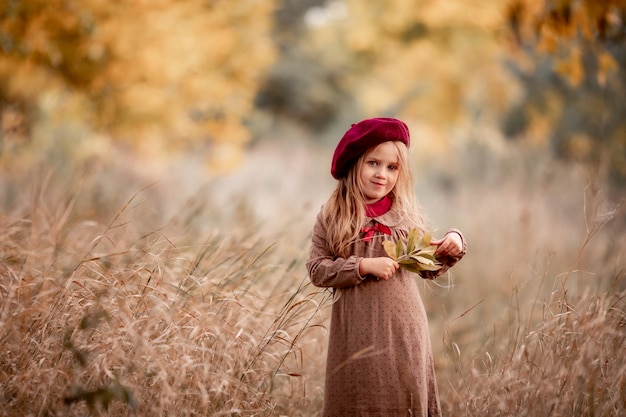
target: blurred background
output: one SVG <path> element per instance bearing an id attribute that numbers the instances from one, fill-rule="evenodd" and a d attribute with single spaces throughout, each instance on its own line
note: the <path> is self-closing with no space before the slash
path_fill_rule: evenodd
<path id="1" fill-rule="evenodd" d="M 169 160 L 188 153 L 202 158 L 209 173 L 238 171 L 244 164 L 245 155 L 262 142 L 297 143 L 301 146 L 332 147 L 351 122 L 378 115 L 403 118 L 412 128 L 416 158 L 472 151 L 468 158 L 499 159 L 513 148 L 588 166 L 597 178 L 622 188 L 626 179 L 626 161 L 624 1 L 536 0 L 472 1 L 395 0 L 380 4 L 357 0 L 255 0 L 121 1 L 7 0 L 0 5 L 0 108 L 2 119 L 0 150 L 3 166 L 18 160 L 29 165 L 44 154 L 48 162 L 64 161 L 78 166 L 87 159 L 122 151 L 134 158 Z"/>
<path id="2" fill-rule="evenodd" d="M 586 198 L 593 196 L 605 214 L 623 198 L 626 181 L 626 1 L 551 0 L 470 1 L 396 0 L 380 3 L 357 0 L 247 0 L 125 1 L 10 0 L 0 4 L 0 133 L 1 195 L 7 211 L 35 184 L 81 190 L 77 205 L 86 216 L 111 217 L 128 196 L 148 185 L 156 226 L 184 208 L 209 215 L 195 227 L 249 227 L 242 216 L 270 229 L 290 218 L 301 218 L 308 226 L 335 184 L 328 173 L 333 148 L 350 124 L 369 116 L 401 117 L 410 127 L 418 197 L 437 229 L 456 224 L 483 236 L 484 245 L 521 245 L 502 236 L 515 225 L 568 243 L 585 230 Z M 565 237 L 548 228 L 566 220 L 574 223 L 564 227 Z M 532 223 L 544 214 L 544 225 Z"/>
<path id="3" fill-rule="evenodd" d="M 144 206 L 133 221 L 148 231 L 175 224 L 170 233 L 196 239 L 213 231 L 259 233 L 270 239 L 296 241 L 303 251 L 314 216 L 335 185 L 328 171 L 333 148 L 350 124 L 369 116 L 399 117 L 410 126 L 417 195 L 436 233 L 453 226 L 464 229 L 473 245 L 473 256 L 459 268 L 462 276 L 488 273 L 487 286 L 534 271 L 549 258 L 567 265 L 581 261 L 579 250 L 595 224 L 617 216 L 613 226 L 599 235 L 597 252 L 588 263 L 622 272 L 624 216 L 619 205 L 626 188 L 626 2 L 565 0 L 458 1 L 394 0 L 383 3 L 360 0 L 124 1 L 11 0 L 0 4 L 0 108 L 2 124 L 0 146 L 2 205 L 7 213 L 32 199 L 37 190 L 49 190 L 43 199 L 51 207 L 73 201 L 75 219 L 110 219 L 133 194 L 140 192 Z M 501 267 L 480 271 L 495 258 L 501 259 Z M 184 217 L 186 230 L 176 220 Z"/>
<path id="4" fill-rule="evenodd" d="M 151 231 L 184 214 L 195 237 L 216 230 L 252 230 L 280 240 L 290 232 L 304 242 L 315 215 L 335 184 L 328 173 L 333 147 L 351 123 L 373 116 L 394 116 L 406 121 L 412 133 L 412 152 L 418 197 L 436 231 L 455 226 L 463 228 L 475 245 L 472 270 L 498 256 L 508 259 L 502 270 L 525 269 L 554 251 L 571 262 L 595 222 L 617 217 L 595 262 L 619 271 L 623 261 L 623 212 L 616 209 L 626 190 L 626 1 L 533 0 L 489 1 L 394 0 L 383 3 L 360 0 L 125 1 L 9 0 L 0 4 L 0 149 L 2 205 L 6 213 L 21 205 L 34 190 L 47 190 L 59 202 L 75 199 L 77 218 L 110 219 L 131 195 L 145 189 L 146 209 L 136 219 Z M 503 270 L 493 274 L 501 282 Z"/>

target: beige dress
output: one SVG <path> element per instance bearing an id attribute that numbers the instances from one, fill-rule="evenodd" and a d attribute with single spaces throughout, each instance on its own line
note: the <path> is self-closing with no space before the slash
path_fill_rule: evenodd
<path id="1" fill-rule="evenodd" d="M 361 240 L 354 245 L 353 255 L 347 258 L 334 258 L 329 255 L 326 243 L 326 233 L 319 214 L 314 228 L 307 268 L 313 284 L 320 287 L 332 287 L 334 291 L 326 370 L 323 417 L 387 417 L 406 416 L 421 417 L 441 415 L 426 313 L 416 282 L 420 277 L 401 268 L 388 280 L 378 280 L 372 276 L 360 277 L 358 270 L 359 262 L 364 257 L 386 256 L 381 242 L 386 239 L 405 239 L 413 224 L 403 219 L 393 208 L 375 219 L 367 218 L 366 228 L 377 221 L 391 228 L 391 237 L 377 232 L 369 242 Z M 459 260 L 461 256 L 443 259 L 444 267 L 438 273 L 442 273 Z"/>

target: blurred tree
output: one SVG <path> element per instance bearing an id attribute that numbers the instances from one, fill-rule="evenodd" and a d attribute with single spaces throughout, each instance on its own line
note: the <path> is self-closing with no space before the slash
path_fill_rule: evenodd
<path id="1" fill-rule="evenodd" d="M 524 93 L 517 105 L 513 107 L 505 120 L 504 128 L 509 138 L 524 137 L 536 141 L 547 140 L 556 155 L 561 158 L 586 162 L 599 169 L 598 175 L 607 175 L 617 184 L 626 185 L 626 76 L 626 0 L 514 0 L 510 5 L 507 14 L 514 56 L 510 66 L 524 86 Z"/>
<path id="2" fill-rule="evenodd" d="M 395 115 L 442 133 L 425 141 L 430 146 L 447 146 L 451 130 L 475 117 L 495 117 L 508 99 L 507 91 L 510 79 L 500 70 L 496 34 L 502 26 L 501 10 L 488 0 L 434 2 L 429 0 L 392 0 L 384 2 L 373 2 L 365 0 L 327 0 L 307 3 L 308 9 L 298 9 L 292 20 L 280 26 L 289 36 L 284 37 L 281 57 L 261 91 L 257 103 L 277 116 L 295 120 L 319 131 L 339 121 L 345 129 L 345 121 L 376 115 Z M 300 22 L 300 26 L 293 30 L 293 20 Z M 493 109 L 493 113 L 481 111 L 486 107 Z"/>
<path id="3" fill-rule="evenodd" d="M 306 15 L 325 8 L 325 0 L 283 0 L 275 13 L 275 23 L 274 36 L 280 55 L 258 93 L 256 100 L 257 107 L 270 114 L 274 122 L 290 120 L 318 133 L 328 127 L 333 121 L 341 105 L 349 95 L 347 91 L 343 90 L 338 80 L 342 75 L 342 68 L 333 64 L 333 60 L 321 59 L 317 51 L 311 48 L 309 44 L 310 31 L 306 21 Z"/>
<path id="4" fill-rule="evenodd" d="M 122 0 L 115 2 L 96 0 L 8 0 L 0 2 L 0 99 L 4 109 L 22 109 L 28 124 L 36 124 L 46 97 L 72 94 L 83 104 L 76 106 L 77 113 L 66 116 L 86 119 L 94 127 L 128 143 L 166 149 L 196 145 L 207 141 L 225 145 L 216 149 L 241 146 L 250 136 L 243 123 L 253 104 L 254 96 L 264 72 L 274 59 L 275 53 L 270 34 L 274 1 L 244 0 L 235 2 L 223 0 Z"/>

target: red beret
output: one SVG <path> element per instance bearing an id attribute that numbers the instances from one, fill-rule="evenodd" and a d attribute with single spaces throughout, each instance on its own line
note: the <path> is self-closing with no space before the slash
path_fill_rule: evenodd
<path id="1" fill-rule="evenodd" d="M 387 141 L 402 141 L 408 148 L 410 144 L 410 135 L 407 125 L 403 122 L 394 118 L 371 118 L 352 125 L 346 132 L 338 144 L 334 152 L 331 168 L 331 174 L 335 179 L 339 179 L 347 174 L 352 164 L 364 153 L 370 148 Z"/>

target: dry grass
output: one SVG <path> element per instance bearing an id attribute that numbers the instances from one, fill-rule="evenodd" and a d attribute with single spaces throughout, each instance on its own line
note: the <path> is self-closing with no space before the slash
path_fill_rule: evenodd
<path id="1" fill-rule="evenodd" d="M 256 236 L 211 234 L 201 242 L 173 242 L 162 229 L 145 233 L 135 227 L 143 221 L 136 218 L 141 192 L 129 199 L 107 224 L 81 218 L 83 214 L 75 212 L 76 201 L 45 180 L 23 204 L 0 218 L 0 387 L 0 415 L 84 415 L 87 410 L 96 415 L 291 415 L 291 410 L 306 407 L 301 363 L 304 359 L 299 339 L 316 337 L 312 330 L 319 321 L 319 307 L 324 295 L 310 289 L 303 277 L 299 258 L 283 264 L 275 264 L 274 245 Z M 171 222 L 179 225 L 189 220 L 179 218 Z"/>
<path id="2" fill-rule="evenodd" d="M 321 407 L 329 295 L 310 286 L 304 269 L 310 225 L 332 182 L 308 186 L 304 198 L 293 199 L 295 191 L 325 168 L 328 155 L 305 151 L 277 164 L 267 161 L 273 151 L 260 149 L 240 175 L 200 183 L 195 192 L 188 182 L 200 175 L 187 166 L 179 173 L 188 183 L 171 176 L 149 187 L 153 180 L 142 173 L 105 164 L 106 179 L 96 169 L 80 171 L 82 175 L 71 178 L 54 169 L 30 174 L 5 172 L 0 190 L 6 202 L 0 215 L 0 416 L 107 415 L 316 416 Z M 548 182 L 535 165 L 531 179 L 520 166 L 505 182 L 500 175 L 485 174 L 485 178 L 454 176 L 449 194 L 442 194 L 438 180 L 418 182 L 422 203 L 440 229 L 455 225 L 466 232 L 471 247 L 467 257 L 448 278 L 433 284 L 421 283 L 430 318 L 442 403 L 447 415 L 530 416 L 617 416 L 626 414 L 626 297 L 623 212 L 594 189 L 569 182 L 570 175 L 553 175 Z M 307 165 L 311 172 L 294 169 Z M 282 167 L 267 171 L 257 167 Z"/>
<path id="3" fill-rule="evenodd" d="M 461 353 L 458 349 L 457 381 L 449 390 L 454 393 L 454 398 L 446 402 L 448 415 L 531 416 L 621 416 L 626 412 L 626 360 L 624 356 L 626 336 L 626 291 L 595 296 L 588 294 L 569 301 L 566 297 L 555 297 L 552 303 L 543 306 L 543 319 L 527 331 L 521 331 L 526 327 L 519 324 L 505 346 L 500 346 L 468 361 L 460 360 Z"/>

